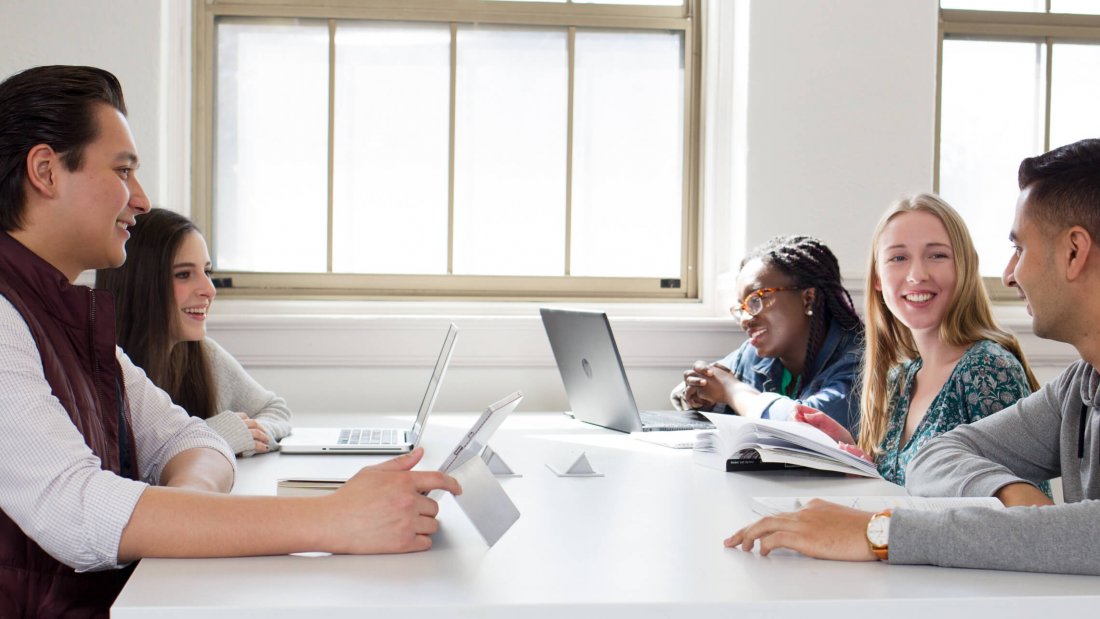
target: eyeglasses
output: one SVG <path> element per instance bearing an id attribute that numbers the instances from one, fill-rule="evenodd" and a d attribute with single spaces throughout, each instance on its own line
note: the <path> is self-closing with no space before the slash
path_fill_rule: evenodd
<path id="1" fill-rule="evenodd" d="M 768 306 L 770 306 L 770 302 L 765 302 L 773 298 L 774 293 L 785 291 L 799 291 L 804 289 L 800 287 L 766 287 L 754 291 L 748 294 L 739 306 L 732 307 L 730 313 L 739 321 L 759 314 Z"/>

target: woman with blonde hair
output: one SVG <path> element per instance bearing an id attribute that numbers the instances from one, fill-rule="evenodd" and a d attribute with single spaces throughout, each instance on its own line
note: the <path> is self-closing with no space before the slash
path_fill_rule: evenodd
<path id="1" fill-rule="evenodd" d="M 919 194 L 896 202 L 884 215 L 874 231 L 868 271 L 865 318 L 866 338 L 862 371 L 859 439 L 821 413 L 802 410 L 795 418 L 815 425 L 856 453 L 876 462 L 880 473 L 888 480 L 904 485 L 906 465 L 928 440 L 955 427 L 995 413 L 1039 388 L 1016 338 L 999 326 L 993 317 L 990 300 L 980 278 L 977 253 L 964 222 L 953 208 L 934 194 Z"/>

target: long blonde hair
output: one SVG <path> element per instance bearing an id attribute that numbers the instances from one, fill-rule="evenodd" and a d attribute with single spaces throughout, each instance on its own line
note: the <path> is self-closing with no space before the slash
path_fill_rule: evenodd
<path id="1" fill-rule="evenodd" d="M 887 380 L 890 370 L 903 362 L 916 359 L 919 355 L 911 333 L 888 309 L 881 294 L 875 291 L 878 282 L 877 257 L 881 237 L 886 226 L 899 215 L 912 212 L 926 212 L 936 216 L 946 228 L 953 252 L 956 281 L 953 295 L 939 328 L 940 341 L 952 346 L 968 346 L 980 340 L 991 340 L 1008 350 L 1021 362 L 1032 391 L 1039 386 L 1027 362 L 1017 339 L 998 325 L 993 317 L 990 300 L 979 274 L 977 251 L 963 220 L 953 208 L 937 196 L 923 193 L 896 201 L 880 219 L 873 236 L 868 271 L 865 314 L 866 340 L 862 372 L 861 411 L 858 445 L 865 453 L 878 455 L 889 421 L 888 411 L 892 394 L 888 392 Z"/>

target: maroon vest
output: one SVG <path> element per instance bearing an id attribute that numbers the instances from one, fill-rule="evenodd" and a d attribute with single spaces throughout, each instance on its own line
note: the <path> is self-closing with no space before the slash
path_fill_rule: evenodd
<path id="1" fill-rule="evenodd" d="M 0 232 L 0 294 L 13 304 L 26 323 L 41 355 L 43 374 L 63 408 L 94 454 L 100 458 L 103 469 L 138 480 L 135 445 L 120 367 L 116 360 L 113 302 L 108 293 L 70 284 L 64 275 L 7 234 Z M 36 616 L 47 617 L 106 617 L 110 606 L 133 569 L 78 573 L 47 554 L 35 541 L 27 537 L 5 513 L 0 512 L 0 617 Z M 19 416 L 20 410 L 0 410 L 0 415 Z"/>

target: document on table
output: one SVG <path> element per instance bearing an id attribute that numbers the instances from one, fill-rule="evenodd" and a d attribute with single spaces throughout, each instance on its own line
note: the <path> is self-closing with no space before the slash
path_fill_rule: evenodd
<path id="1" fill-rule="evenodd" d="M 798 510 L 815 498 L 869 512 L 878 512 L 888 509 L 912 509 L 926 511 L 935 511 L 963 507 L 1003 508 L 1003 504 L 995 497 L 925 497 L 903 496 L 822 496 L 820 497 L 753 497 L 751 507 L 755 513 L 765 516 Z"/>
<path id="2" fill-rule="evenodd" d="M 697 437 L 701 431 L 697 430 L 676 430 L 674 431 L 654 431 L 648 432 L 638 431 L 630 433 L 631 437 L 638 440 L 676 449 L 691 449 L 695 447 Z"/>

